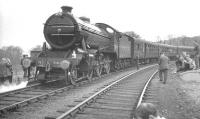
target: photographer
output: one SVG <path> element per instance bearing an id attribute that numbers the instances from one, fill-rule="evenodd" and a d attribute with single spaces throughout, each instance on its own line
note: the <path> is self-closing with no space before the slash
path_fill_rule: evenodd
<path id="1" fill-rule="evenodd" d="M 159 116 L 158 111 L 159 110 L 157 110 L 155 105 L 151 103 L 141 103 L 139 107 L 136 109 L 134 117 L 136 117 L 133 119 L 167 119 L 163 117 L 161 117 Z"/>

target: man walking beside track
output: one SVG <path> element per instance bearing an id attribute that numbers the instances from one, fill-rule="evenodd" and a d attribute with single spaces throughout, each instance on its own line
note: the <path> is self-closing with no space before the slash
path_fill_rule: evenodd
<path id="1" fill-rule="evenodd" d="M 162 52 L 159 59 L 159 77 L 161 82 L 162 80 L 164 85 L 165 84 L 167 80 L 168 71 L 169 67 L 169 59 L 166 55 L 165 57 L 165 54 Z M 163 74 L 164 76 L 164 81 L 163 78 Z"/>

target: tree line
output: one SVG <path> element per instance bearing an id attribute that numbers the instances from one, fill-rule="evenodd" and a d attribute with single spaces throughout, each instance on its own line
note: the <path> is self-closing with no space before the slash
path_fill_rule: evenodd
<path id="1" fill-rule="evenodd" d="M 172 38 L 174 37 L 169 37 L 169 39 L 167 40 L 159 41 L 159 43 L 167 44 L 171 45 L 180 46 L 194 46 L 194 42 L 198 43 L 200 46 L 200 36 L 189 37 L 185 36 L 179 36 L 181 37 Z"/>
<path id="2" fill-rule="evenodd" d="M 21 48 L 17 46 L 8 46 L 6 47 L 2 47 L 0 50 L 0 59 L 5 58 L 3 57 L 8 58 L 9 58 L 13 66 L 14 65 L 20 64 L 20 63 L 23 51 L 22 48 Z"/>

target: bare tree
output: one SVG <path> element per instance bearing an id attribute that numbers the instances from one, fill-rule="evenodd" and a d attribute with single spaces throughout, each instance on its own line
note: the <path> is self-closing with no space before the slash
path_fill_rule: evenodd
<path id="1" fill-rule="evenodd" d="M 132 37 L 137 38 L 142 38 L 140 36 L 133 31 L 129 31 L 124 33 Z"/>
<path id="2" fill-rule="evenodd" d="M 30 50 L 33 51 L 41 51 L 42 50 L 42 46 L 40 45 L 38 45 L 34 47 Z"/>
<path id="3" fill-rule="evenodd" d="M 15 46 L 7 46 L 9 47 L 4 47 L 1 49 L 0 50 L 0 58 L 1 58 L 5 57 L 10 59 L 13 65 L 15 65 L 20 64 L 20 60 L 22 55 L 23 50 L 19 47 Z"/>

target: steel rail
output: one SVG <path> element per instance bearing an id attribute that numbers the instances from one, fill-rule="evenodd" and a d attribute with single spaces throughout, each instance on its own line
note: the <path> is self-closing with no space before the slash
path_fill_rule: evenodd
<path id="1" fill-rule="evenodd" d="M 136 109 L 137 107 L 138 109 L 138 107 L 141 103 L 145 94 L 146 91 L 149 84 L 153 78 L 158 72 L 159 71 L 155 71 L 153 74 L 152 76 L 151 74 L 151 76 L 146 83 L 143 89 L 138 101 Z"/>
<path id="2" fill-rule="evenodd" d="M 127 75 L 122 77 L 118 80 L 110 84 L 104 88 L 94 94 L 85 100 L 74 107 L 60 116 L 55 119 L 60 119 L 69 118 L 73 116 L 73 114 L 74 114 L 79 111 L 83 109 L 86 105 L 93 101 L 99 96 L 111 89 L 112 87 L 116 85 L 121 81 L 132 75 L 141 71 L 147 69 L 151 67 L 158 66 L 156 65 L 150 65 L 150 66 L 142 68 L 138 70 L 128 74 Z"/>
<path id="3" fill-rule="evenodd" d="M 58 89 L 47 93 L 36 96 L 25 100 L 20 102 L 15 103 L 11 105 L 4 107 L 0 109 L 1 112 L 5 110 L 7 110 L 20 106 L 22 104 L 31 102 L 32 100 L 39 99 L 43 97 L 46 97 L 52 94 L 56 94 L 54 93 L 59 92 L 66 90 L 70 88 L 70 86 L 66 86 L 68 87 L 60 88 Z"/>

